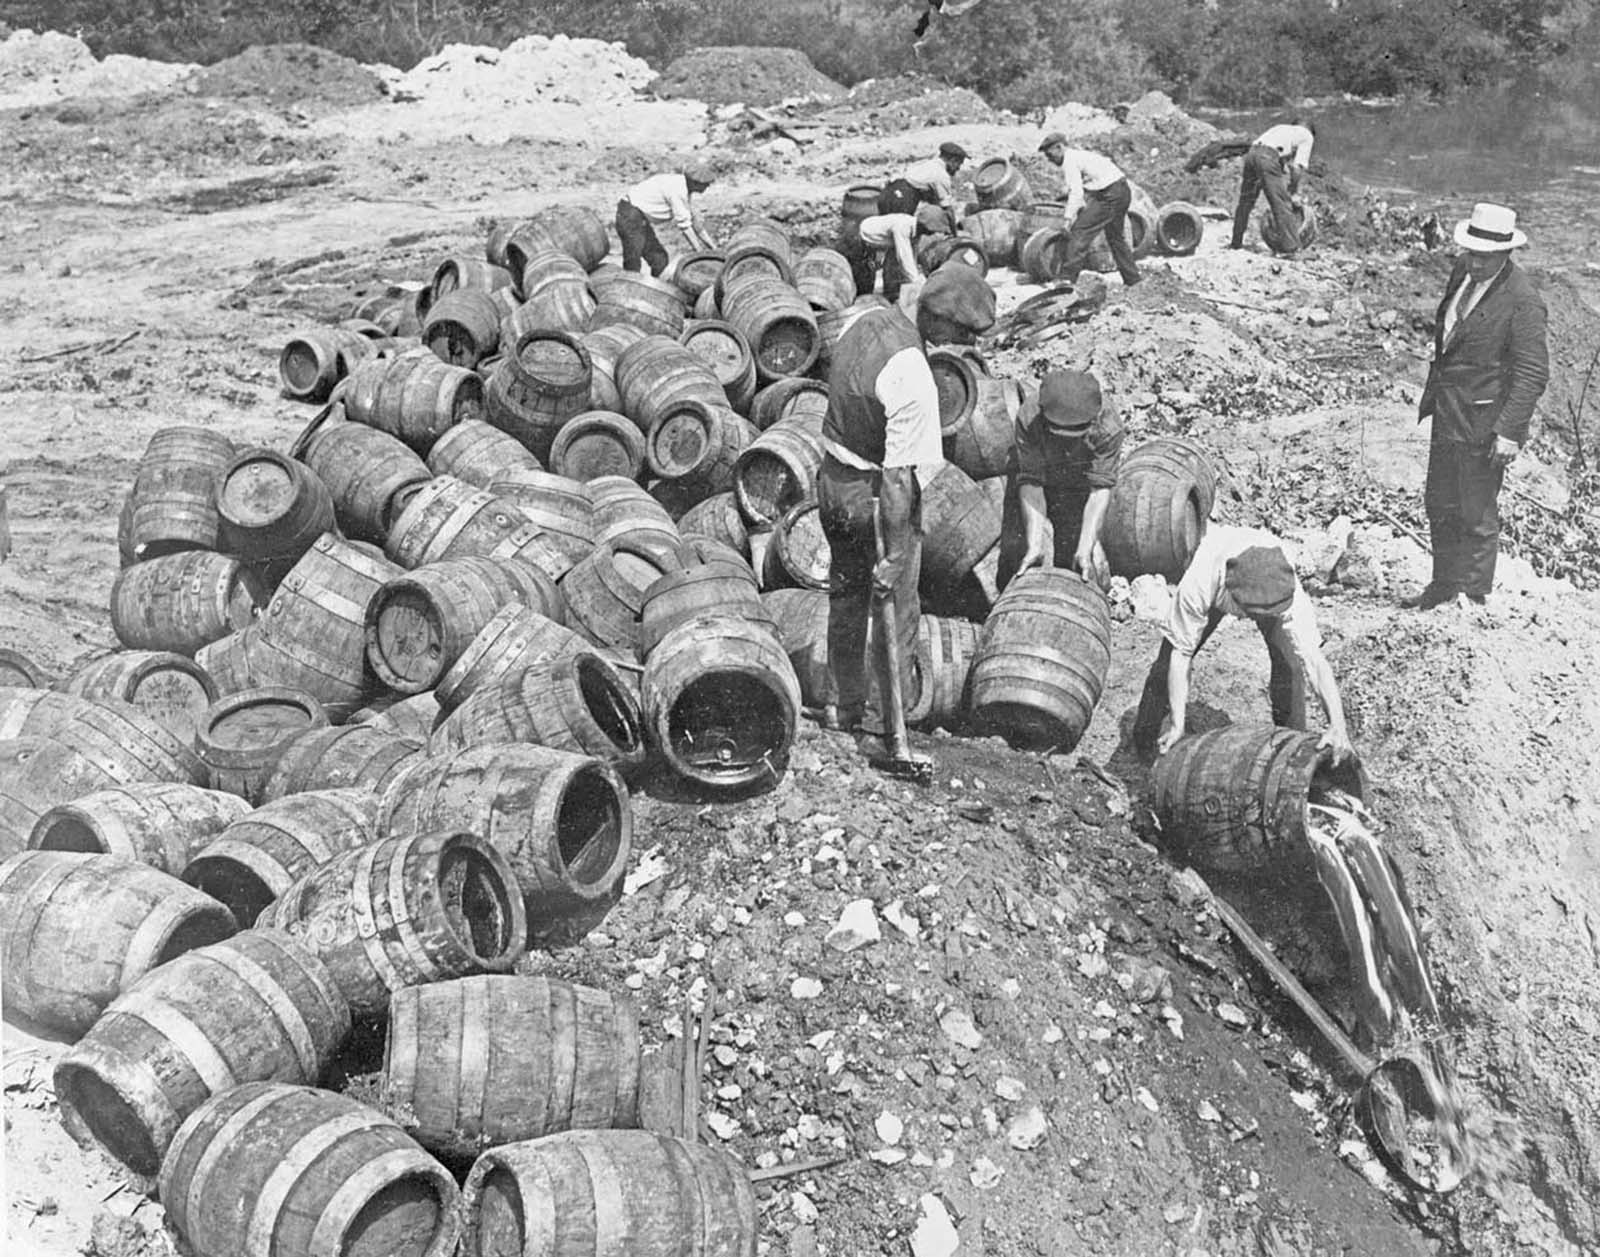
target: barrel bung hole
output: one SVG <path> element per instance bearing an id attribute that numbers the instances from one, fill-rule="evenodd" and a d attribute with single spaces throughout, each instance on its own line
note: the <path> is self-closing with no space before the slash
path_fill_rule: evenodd
<path id="1" fill-rule="evenodd" d="M 68 1063 L 57 1069 L 54 1081 L 59 1100 L 78 1114 L 96 1140 L 137 1174 L 149 1177 L 160 1171 L 161 1157 L 144 1122 L 134 1107 L 106 1081 L 84 1066 Z"/>
<path id="2" fill-rule="evenodd" d="M 400 1178 L 386 1185 L 366 1201 L 346 1232 L 340 1248 L 340 1257 L 427 1257 L 443 1221 L 444 1208 L 439 1198 L 438 1185 L 426 1175 L 416 1174 Z"/>
<path id="3" fill-rule="evenodd" d="M 468 1257 L 522 1257 L 525 1220 L 523 1197 L 514 1174 L 505 1168 L 497 1166 L 485 1176 L 480 1192 L 476 1244 L 476 1252 Z"/>
<path id="4" fill-rule="evenodd" d="M 503 957 L 512 944 L 512 911 L 507 897 L 508 889 L 490 861 L 478 850 L 459 847 L 445 852 L 441 862 L 439 884 L 444 911 L 457 938 L 467 944 L 479 962 L 490 963 Z"/>

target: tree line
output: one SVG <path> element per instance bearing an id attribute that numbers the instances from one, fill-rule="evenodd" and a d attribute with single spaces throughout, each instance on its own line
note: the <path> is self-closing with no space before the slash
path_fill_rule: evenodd
<path id="1" fill-rule="evenodd" d="M 765 43 L 800 48 L 826 74 L 844 83 L 918 70 L 973 89 L 999 106 L 1027 113 L 1071 99 L 1104 104 L 1160 87 L 1182 101 L 1228 106 L 1270 105 L 1307 95 L 1346 91 L 1357 95 L 1434 94 L 1503 77 L 1526 64 L 1600 56 L 1600 0 L 991 0 L 958 19 L 940 22 L 919 56 L 911 49 L 911 30 L 922 0 L 450 0 L 79 0 L 0 0 L 0 24 L 79 33 L 99 56 L 115 52 L 165 59 L 214 62 L 260 42 L 308 42 L 360 59 L 409 66 L 451 42 L 503 45 L 523 35 L 559 33 L 619 40 L 659 69 L 692 46 Z"/>

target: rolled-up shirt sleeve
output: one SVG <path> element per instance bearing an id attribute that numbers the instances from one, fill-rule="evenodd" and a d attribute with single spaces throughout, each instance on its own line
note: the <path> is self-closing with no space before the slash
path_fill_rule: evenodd
<path id="1" fill-rule="evenodd" d="M 875 393 L 886 413 L 884 467 L 936 467 L 943 462 L 942 444 L 937 387 L 924 353 L 914 348 L 906 348 L 891 356 L 880 372 L 875 383 Z"/>
<path id="2" fill-rule="evenodd" d="M 1220 569 L 1213 563 L 1191 563 L 1177 586 L 1164 634 L 1165 639 L 1181 654 L 1192 658 L 1198 651 L 1204 631 L 1215 608 L 1220 581 Z"/>

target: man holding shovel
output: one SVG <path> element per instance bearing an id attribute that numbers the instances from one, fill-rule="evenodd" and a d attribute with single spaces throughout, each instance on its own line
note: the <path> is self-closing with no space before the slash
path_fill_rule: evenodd
<path id="1" fill-rule="evenodd" d="M 874 663 L 889 772 L 925 778 L 932 764 L 910 752 L 904 726 L 904 697 L 910 694 L 920 615 L 921 486 L 943 463 L 937 390 L 925 353 L 925 343 L 970 343 L 995 321 L 995 296 L 983 278 L 969 266 L 941 267 L 918 291 L 908 286 L 899 306 L 866 311 L 846 330 L 835 353 L 829 375 L 829 406 L 823 429 L 824 456 L 818 479 L 819 516 L 831 551 L 828 656 L 835 694 L 821 714 L 825 726 L 856 731 L 864 726 L 868 694 L 867 646 L 870 607 Z"/>

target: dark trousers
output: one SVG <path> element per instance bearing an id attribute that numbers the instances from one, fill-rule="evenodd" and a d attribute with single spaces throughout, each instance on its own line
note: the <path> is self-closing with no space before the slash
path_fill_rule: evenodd
<path id="1" fill-rule="evenodd" d="M 1257 622 L 1270 656 L 1269 696 L 1274 725 L 1303 731 L 1306 727 L 1305 677 L 1298 658 L 1294 655 L 1278 626 Z M 1173 651 L 1172 643 L 1163 640 L 1155 662 L 1148 675 L 1142 694 L 1132 733 L 1134 747 L 1145 751 L 1152 750 L 1169 703 L 1168 670 Z M 1214 611 L 1201 635 L 1198 649 L 1203 647 L 1224 617 Z"/>
<path id="2" fill-rule="evenodd" d="M 1089 494 L 1088 490 L 1047 484 L 1044 488 L 1046 512 L 1053 534 L 1053 564 L 1059 568 L 1068 568 L 1074 561 L 1085 508 Z M 1008 479 L 1002 509 L 1002 526 L 996 585 L 1003 589 L 1017 573 L 1026 549 L 1026 535 L 1019 483 L 1014 475 Z"/>
<path id="3" fill-rule="evenodd" d="M 1232 245 L 1242 246 L 1251 213 L 1259 196 L 1265 193 L 1274 222 L 1275 234 L 1280 253 L 1294 253 L 1300 248 L 1299 227 L 1291 201 L 1290 184 L 1285 158 L 1274 149 L 1258 144 L 1252 146 L 1244 158 L 1240 194 L 1234 217 Z"/>
<path id="4" fill-rule="evenodd" d="M 846 259 L 850 266 L 857 296 L 869 295 L 876 287 L 879 259 L 877 253 L 862 242 L 857 228 L 852 223 L 841 233 L 836 248 Z"/>
<path id="5" fill-rule="evenodd" d="M 1141 277 L 1129 243 L 1126 219 L 1131 200 L 1131 190 L 1125 178 L 1104 189 L 1086 192 L 1084 207 L 1069 228 L 1063 278 L 1074 281 L 1085 265 L 1096 235 L 1104 231 L 1115 265 L 1125 284 L 1136 283 Z"/>
<path id="6" fill-rule="evenodd" d="M 861 711 L 868 699 L 867 648 L 872 589 L 872 572 L 878 558 L 875 519 L 879 474 L 849 467 L 825 455 L 817 478 L 820 521 L 831 551 L 828 656 L 836 703 L 843 712 Z M 920 616 L 921 521 L 919 503 L 907 565 L 894 594 L 902 696 L 909 707 L 915 694 L 913 670 Z M 875 643 L 874 671 L 883 670 L 882 643 Z"/>
<path id="7" fill-rule="evenodd" d="M 637 273 L 641 268 L 641 258 L 649 265 L 652 276 L 659 277 L 668 265 L 668 254 L 656 235 L 650 221 L 630 202 L 625 199 L 618 202 L 614 223 L 622 248 L 623 257 L 622 268 Z"/>
<path id="8" fill-rule="evenodd" d="M 1432 584 L 1437 592 L 1453 597 L 1458 591 L 1474 597 L 1485 597 L 1492 588 L 1498 553 L 1499 528 L 1498 499 L 1505 471 L 1491 461 L 1492 444 L 1484 446 L 1435 438 L 1431 444 L 1423 502 L 1429 519 L 1433 560 Z"/>
<path id="9" fill-rule="evenodd" d="M 932 194 L 926 189 L 918 189 L 902 178 L 896 178 L 888 183 L 880 192 L 878 199 L 878 211 L 879 215 L 890 214 L 914 214 L 921 203 L 934 201 Z"/>

